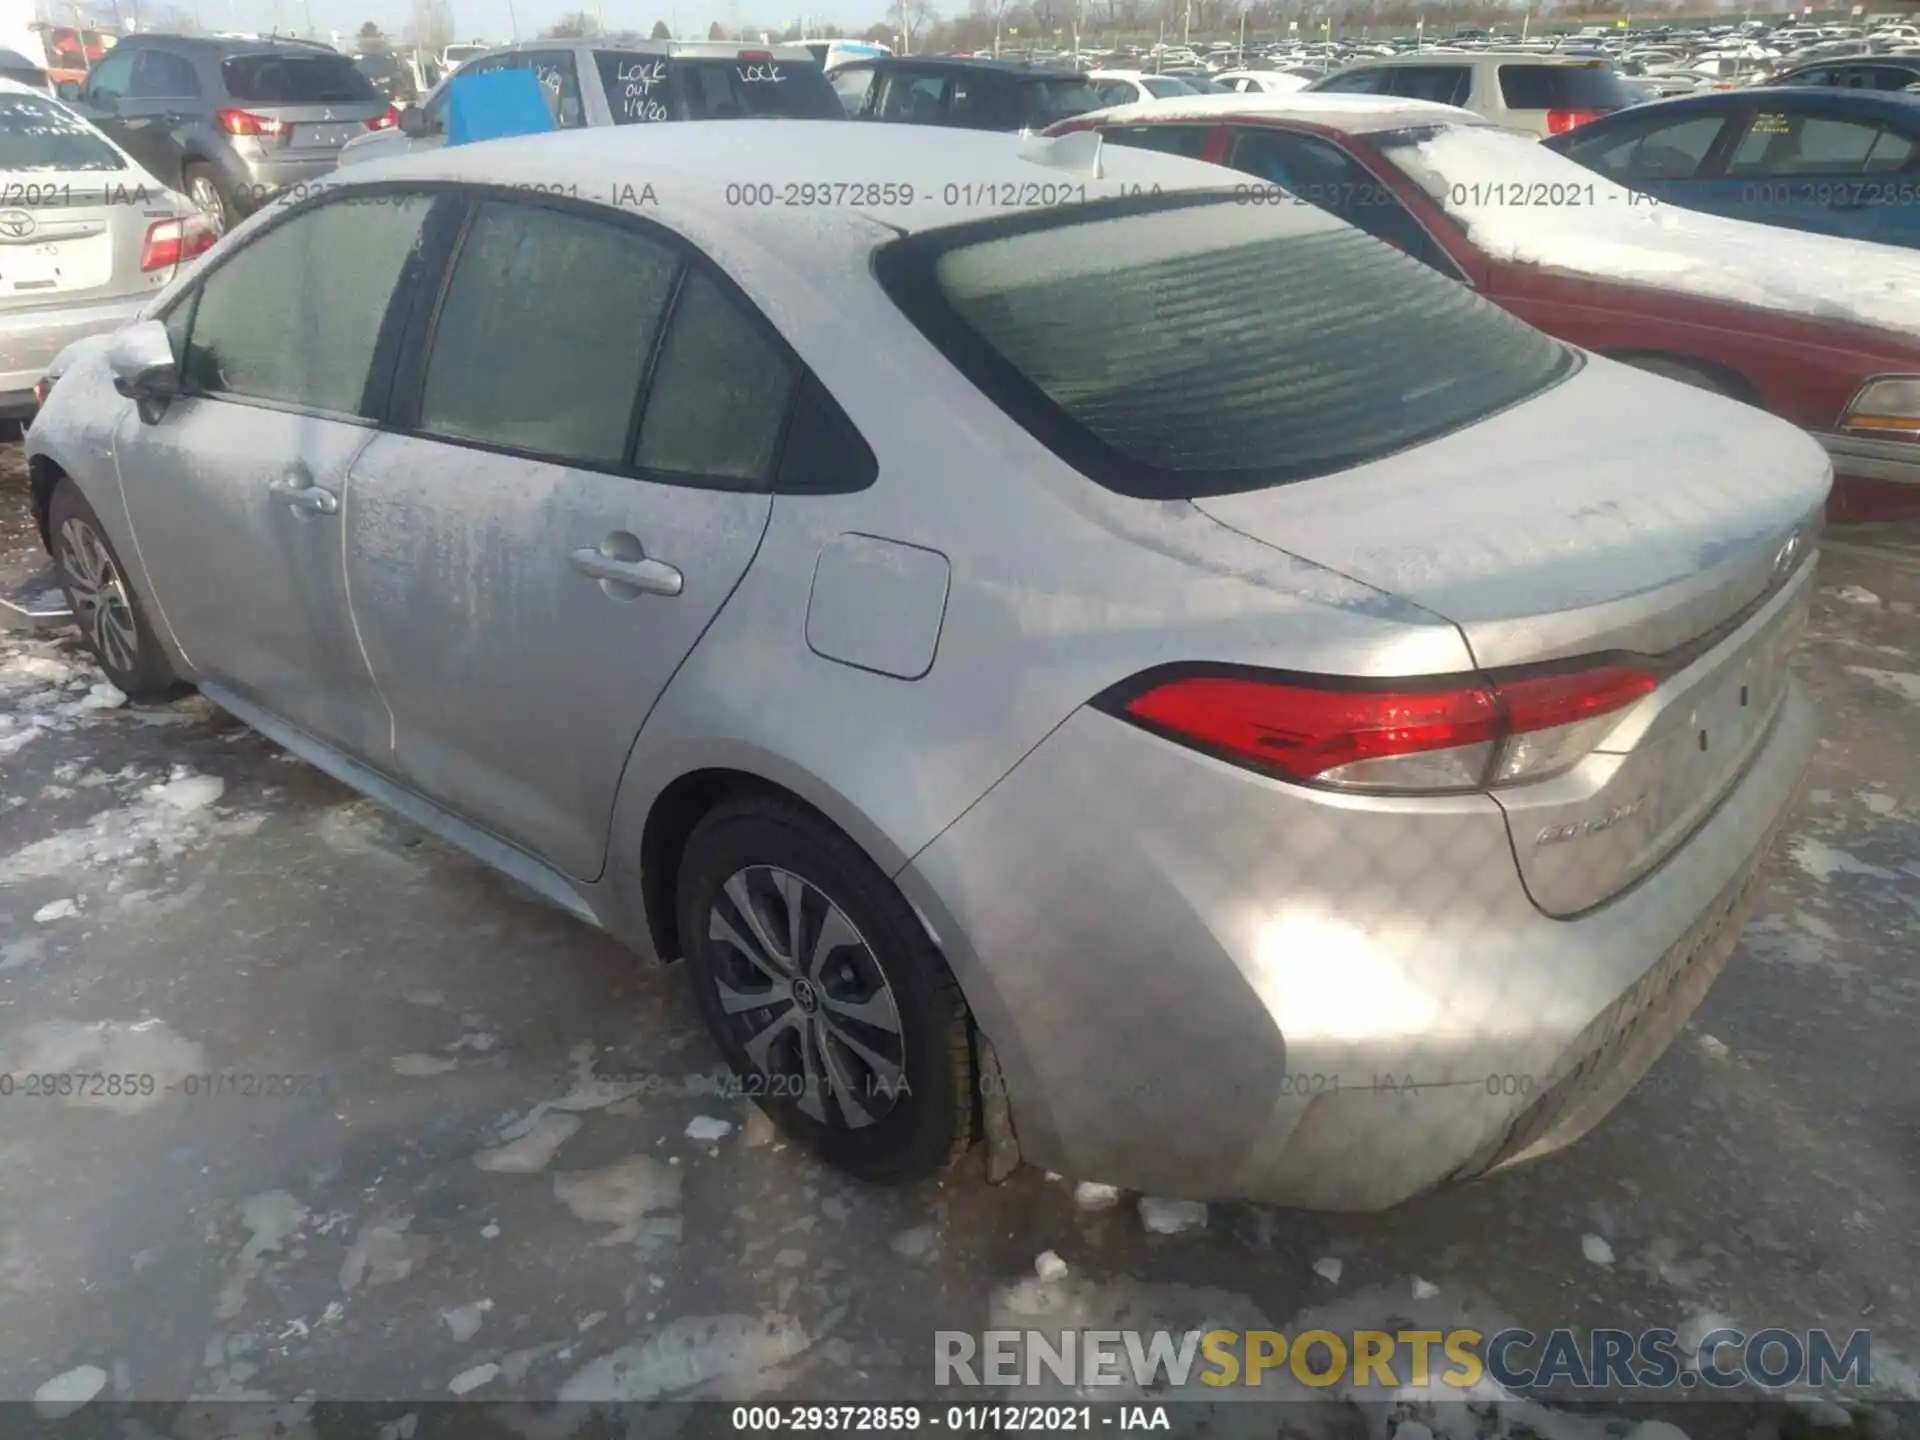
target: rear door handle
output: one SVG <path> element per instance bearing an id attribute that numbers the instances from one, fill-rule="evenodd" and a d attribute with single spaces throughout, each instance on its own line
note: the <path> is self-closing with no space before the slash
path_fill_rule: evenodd
<path id="1" fill-rule="evenodd" d="M 576 571 L 602 582 L 608 593 L 618 598 L 634 599 L 642 593 L 671 598 L 681 594 L 684 583 L 682 572 L 665 562 L 645 556 L 637 540 L 622 531 L 608 537 L 601 547 L 583 547 L 570 552 L 569 563 Z"/>
<path id="2" fill-rule="evenodd" d="M 289 483 L 273 484 L 269 490 L 274 498 L 291 507 L 312 514 L 332 515 L 338 511 L 338 500 L 335 493 L 317 485 L 297 483 L 301 477 L 289 475 Z"/>

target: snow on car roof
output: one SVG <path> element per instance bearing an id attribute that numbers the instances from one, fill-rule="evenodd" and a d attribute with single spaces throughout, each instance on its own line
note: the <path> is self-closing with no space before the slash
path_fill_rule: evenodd
<path id="1" fill-rule="evenodd" d="M 1463 125 L 1488 123 L 1471 111 L 1427 101 L 1342 93 L 1251 93 L 1213 94 L 1135 102 L 1079 115 L 1055 125 L 1055 131 L 1080 127 L 1092 120 L 1102 125 L 1191 120 L 1222 121 L 1244 117 L 1272 116 L 1322 122 L 1349 133 L 1368 133 L 1422 123 L 1456 122 Z"/>
<path id="2" fill-rule="evenodd" d="M 1590 275 L 1625 283 L 1905 334 L 1920 335 L 1920 257 L 1911 250 L 1743 221 L 1655 203 L 1527 139 L 1489 127 L 1450 126 L 1405 145 L 1389 145 L 1384 153 L 1438 199 L 1478 248 L 1497 260 Z"/>

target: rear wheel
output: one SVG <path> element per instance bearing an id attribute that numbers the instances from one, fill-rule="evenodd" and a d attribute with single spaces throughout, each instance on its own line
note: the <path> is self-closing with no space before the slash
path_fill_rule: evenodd
<path id="1" fill-rule="evenodd" d="M 194 163 L 185 167 L 184 178 L 187 195 L 209 220 L 217 233 L 224 233 L 238 218 L 235 201 L 212 167 L 203 163 Z"/>
<path id="2" fill-rule="evenodd" d="M 1634 367 L 1731 398 L 1744 400 L 1746 398 L 1738 388 L 1724 378 L 1676 358 L 1659 355 L 1620 357 Z"/>
<path id="3" fill-rule="evenodd" d="M 94 511 L 71 479 L 61 479 L 52 492 L 48 515 L 55 567 L 82 636 L 109 680 L 132 700 L 149 702 L 169 700 L 185 689 L 156 640 L 142 604 Z"/>
<path id="4" fill-rule="evenodd" d="M 965 1003 L 939 952 L 898 890 L 846 836 L 796 804 L 768 795 L 727 801 L 701 820 L 688 841 L 679 877 L 677 922 L 702 1016 L 746 1091 L 783 1131 L 842 1168 L 868 1180 L 905 1183 L 933 1174 L 958 1157 L 971 1141 L 973 1066 Z"/>

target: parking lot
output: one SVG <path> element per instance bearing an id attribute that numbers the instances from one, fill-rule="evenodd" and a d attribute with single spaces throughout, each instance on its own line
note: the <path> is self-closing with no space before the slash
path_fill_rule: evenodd
<path id="1" fill-rule="evenodd" d="M 1920 1005 L 1920 762 L 1920 542 L 1912 530 L 1863 528 L 1831 534 L 1800 671 L 1816 703 L 1823 737 L 1755 919 L 1707 1003 L 1637 1092 L 1586 1141 L 1549 1160 L 1377 1216 L 1337 1217 L 1218 1205 L 1177 1234 L 1150 1233 L 1136 1203 L 1028 1169 L 989 1187 L 976 1154 L 946 1181 L 898 1191 L 861 1186 L 784 1146 L 749 1106 L 701 1090 L 721 1065 L 678 971 L 642 968 L 615 944 L 377 809 L 195 697 L 152 711 L 120 705 L 73 638 L 0 631 L 0 1068 L 16 1077 L 0 1138 L 0 1393 L 26 1399 L 58 1376 L 102 1399 L 377 1399 L 396 1417 L 418 1399 L 928 1398 L 935 1331 L 1021 1323 L 1138 1328 L 1444 1325 L 1613 1326 L 1872 1329 L 1875 1391 L 1920 1400 L 1920 1071 L 1912 1062 Z M 1769 1405 L 1673 1414 L 1689 1432 L 1766 1436 L 1848 1421 L 1844 1410 Z M 16 1078 L 45 1071 L 172 1076 L 153 1093 L 28 1095 Z M 0 566 L 33 546 L 15 443 L 0 482 Z M 1602 1436 L 1619 1413 L 1539 1409 L 1508 1421 L 1509 1433 Z M 1211 1433 L 1274 1433 L 1277 1421 L 1234 1412 Z"/>

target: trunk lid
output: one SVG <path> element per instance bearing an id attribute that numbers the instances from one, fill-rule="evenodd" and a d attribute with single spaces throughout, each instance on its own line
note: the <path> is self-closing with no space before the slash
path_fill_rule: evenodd
<path id="1" fill-rule="evenodd" d="M 1539 396 L 1438 440 L 1338 474 L 1278 488 L 1194 500 L 1204 513 L 1248 535 L 1425 607 L 1457 624 L 1483 670 L 1624 654 L 1658 657 L 1659 688 L 1626 710 L 1592 755 L 1562 775 L 1494 791 L 1508 815 L 1516 857 L 1533 899 L 1550 915 L 1572 915 L 1602 902 L 1651 869 L 1680 842 L 1729 788 L 1767 732 L 1785 690 L 1786 663 L 1804 616 L 1819 518 L 1832 475 L 1824 451 L 1803 432 L 1732 401 L 1592 356 L 1577 372 Z"/>
<path id="2" fill-rule="evenodd" d="M 285 127 L 274 134 L 257 137 L 264 150 L 284 153 L 290 158 L 320 158 L 336 154 L 347 141 L 368 132 L 366 122 L 384 114 L 390 103 L 346 56 L 329 53 L 301 53 L 285 50 L 261 54 L 236 56 L 223 62 L 222 71 L 235 108 Z"/>
<path id="3" fill-rule="evenodd" d="M 0 310 L 12 311 L 110 298 L 154 289 L 169 276 L 148 277 L 140 269 L 142 246 L 149 225 L 177 213 L 164 188 L 140 172 L 130 169 L 118 172 L 35 173 L 20 192 L 46 197 L 42 205 L 0 206 Z"/>

